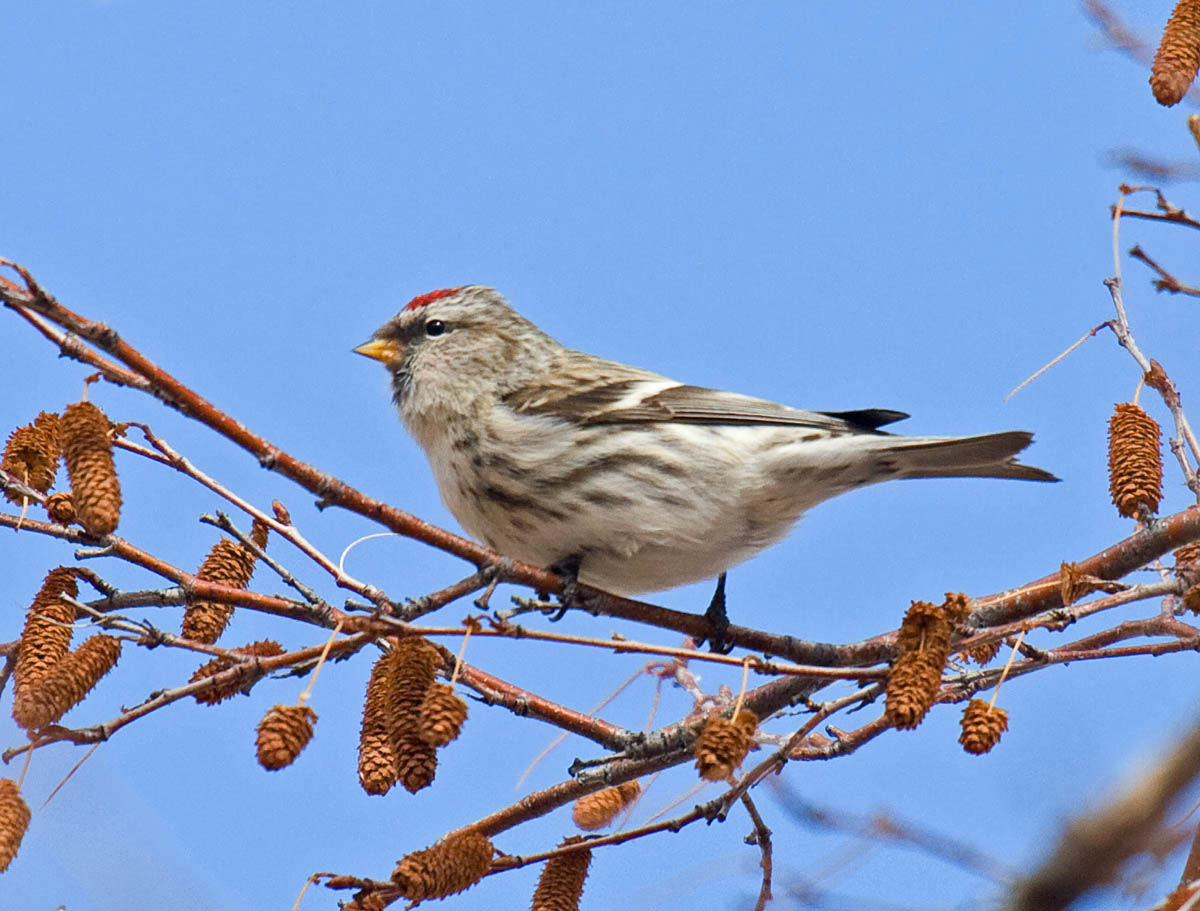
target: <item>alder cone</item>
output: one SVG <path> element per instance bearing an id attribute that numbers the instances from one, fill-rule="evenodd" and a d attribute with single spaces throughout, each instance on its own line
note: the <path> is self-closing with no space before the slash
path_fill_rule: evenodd
<path id="1" fill-rule="evenodd" d="M 1007 712 L 980 699 L 971 699 L 965 707 L 961 720 L 961 733 L 959 741 L 967 753 L 979 755 L 989 752 L 999 741 L 1003 732 L 1007 729 Z"/>
<path id="2" fill-rule="evenodd" d="M 37 416 L 32 425 L 41 431 L 49 440 L 51 449 L 54 453 L 55 461 L 62 454 L 62 429 L 60 416 L 54 412 L 41 411 Z"/>
<path id="3" fill-rule="evenodd" d="M 241 589 L 247 588 L 256 566 L 256 555 L 240 542 L 222 538 L 210 550 L 196 574 L 197 578 Z M 214 644 L 226 629 L 233 615 L 234 606 L 220 602 L 203 601 L 190 604 L 185 611 L 181 634 L 186 638 L 207 644 Z M 261 550 L 266 548 L 267 526 L 255 519 L 250 538 Z"/>
<path id="4" fill-rule="evenodd" d="M 53 486 L 61 450 L 60 430 L 58 415 L 42 411 L 32 424 L 19 427 L 10 434 L 0 459 L 0 468 L 13 475 L 30 487 L 44 494 Z M 6 492 L 7 499 L 15 503 L 20 503 L 23 497 L 15 492 Z"/>
<path id="5" fill-rule="evenodd" d="M 494 849 L 489 839 L 476 830 L 450 836 L 430 847 L 413 853 L 400 860 L 391 877 L 404 897 L 414 902 L 419 902 L 433 898 L 443 898 L 464 891 L 479 881 L 490 870 Z"/>
<path id="6" fill-rule="evenodd" d="M 418 734 L 421 740 L 436 747 L 443 747 L 459 737 L 462 726 L 468 715 L 468 707 L 464 700 L 454 693 L 453 688 L 446 684 L 434 683 L 428 689 L 420 706 Z"/>
<path id="7" fill-rule="evenodd" d="M 404 732 L 397 744 L 397 779 L 411 794 L 431 785 L 435 777 L 437 764 L 436 748 L 423 740 L 412 730 Z"/>
<path id="8" fill-rule="evenodd" d="M 550 857 L 543 867 L 532 900 L 531 911 L 578 911 L 580 902 L 592 856 L 590 848 Z M 584 839 L 580 836 L 568 836 L 559 847 L 577 844 Z"/>
<path id="9" fill-rule="evenodd" d="M 116 665 L 121 653 L 121 641 L 115 637 L 99 634 L 91 637 L 69 654 L 42 678 L 22 690 L 22 713 L 24 726 L 36 729 L 55 722 L 85 698 L 103 677 Z"/>
<path id="10" fill-rule="evenodd" d="M 640 794 L 641 788 L 640 784 L 634 780 L 581 797 L 574 804 L 572 815 L 573 821 L 581 830 L 590 831 L 608 826 L 622 809 Z"/>
<path id="11" fill-rule="evenodd" d="M 392 729 L 396 747 L 398 781 L 412 794 L 431 784 L 436 772 L 436 748 L 420 738 L 420 710 L 426 694 L 433 684 L 437 667 L 441 660 L 441 654 L 429 641 L 421 637 L 406 637 L 398 640 L 394 646 L 396 665 L 394 681 L 396 713 Z"/>
<path id="12" fill-rule="evenodd" d="M 291 764 L 312 738 L 317 715 L 310 707 L 303 706 L 276 705 L 269 710 L 258 726 L 256 741 L 257 758 L 260 765 L 267 770 L 276 771 Z"/>
<path id="13" fill-rule="evenodd" d="M 61 418 L 62 445 L 78 520 L 89 534 L 100 536 L 112 533 L 118 526 L 122 497 L 113 459 L 109 421 L 98 407 L 88 401 L 68 405 Z"/>
<path id="14" fill-rule="evenodd" d="M 285 650 L 279 643 L 273 640 L 260 640 L 233 650 L 241 658 L 217 657 L 198 668 L 189 679 L 189 682 L 196 682 L 207 677 L 212 677 L 229 669 L 252 657 L 271 657 L 284 654 Z M 233 679 L 221 685 L 216 685 L 193 694 L 195 701 L 200 704 L 214 705 L 231 698 L 243 691 L 247 684 L 257 679 L 261 674 L 256 664 L 245 668 L 233 675 Z"/>
<path id="15" fill-rule="evenodd" d="M 383 654 L 373 666 L 366 691 L 360 733 L 358 772 L 360 783 L 366 793 L 373 795 L 385 795 L 398 780 L 397 739 L 392 733 L 398 711 L 396 690 L 394 685 L 396 652 L 392 649 Z"/>
<path id="16" fill-rule="evenodd" d="M 30 810 L 20 794 L 16 782 L 9 778 L 0 778 L 0 874 L 6 870 L 16 855 L 31 818 Z"/>
<path id="17" fill-rule="evenodd" d="M 44 676 L 69 653 L 72 634 L 71 624 L 75 621 L 75 608 L 61 599 L 61 595 L 78 596 L 78 586 L 74 572 L 68 567 L 57 567 L 48 573 L 28 612 L 15 672 L 18 682 Z"/>
<path id="18" fill-rule="evenodd" d="M 78 588 L 74 573 L 66 567 L 58 567 L 48 573 L 28 612 L 18 651 L 14 674 L 14 693 L 13 718 L 23 729 L 32 730 L 44 723 L 45 713 L 39 687 L 69 654 L 76 609 L 61 600 L 60 595 L 77 596 Z"/>
<path id="19" fill-rule="evenodd" d="M 431 784 L 436 772 L 436 747 L 421 738 L 421 710 L 427 694 L 431 690 L 441 655 L 433 645 L 420 636 L 389 640 L 390 647 L 373 666 L 365 698 L 360 735 L 358 772 L 360 783 L 368 794 L 385 795 L 398 780 L 412 794 Z"/>
<path id="20" fill-rule="evenodd" d="M 1152 73 L 1149 81 L 1156 100 L 1164 106 L 1172 106 L 1180 101 L 1187 93 L 1200 67 L 1200 0 L 1179 0 L 1166 26 L 1152 65 Z"/>
<path id="21" fill-rule="evenodd" d="M 743 707 L 732 720 L 715 714 L 709 717 L 695 743 L 694 752 L 696 767 L 702 779 L 710 781 L 724 780 L 741 764 L 753 743 L 753 736 L 759 724 L 757 714 Z"/>
<path id="22" fill-rule="evenodd" d="M 1160 430 L 1157 423 L 1138 406 L 1130 403 L 1118 403 L 1109 422 L 1109 451 L 1108 455 L 1111 499 L 1121 516 L 1137 519 L 1142 507 L 1152 513 L 1157 512 L 1162 496 L 1162 482 L 1163 470 L 1160 447 Z"/>
<path id="23" fill-rule="evenodd" d="M 913 729 L 918 726 L 934 703 L 941 684 L 941 677 L 948 660 L 954 620 L 961 618 L 966 598 L 948 593 L 946 603 L 937 606 L 928 602 L 914 601 L 906 613 L 897 636 L 897 657 L 891 668 L 886 685 L 885 713 L 889 722 L 898 729 Z"/>
<path id="24" fill-rule="evenodd" d="M 50 518 L 55 522 L 62 525 L 69 525 L 77 521 L 77 514 L 72 496 L 69 491 L 54 493 L 46 499 L 45 507 Z"/>

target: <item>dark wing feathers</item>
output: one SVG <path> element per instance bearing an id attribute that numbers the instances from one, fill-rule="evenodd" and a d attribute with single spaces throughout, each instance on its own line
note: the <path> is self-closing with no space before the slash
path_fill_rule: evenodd
<path id="1" fill-rule="evenodd" d="M 905 413 L 880 409 L 840 412 L 815 412 L 799 410 L 768 401 L 738 394 L 688 385 L 668 387 L 625 407 L 613 407 L 646 379 L 625 380 L 601 384 L 551 400 L 530 401 L 514 395 L 505 400 L 516 411 L 546 415 L 587 424 L 654 422 L 676 422 L 725 425 L 758 424 L 801 426 L 835 432 L 883 433 L 877 427 L 907 417 Z"/>
<path id="2" fill-rule="evenodd" d="M 861 410 L 830 412 L 820 412 L 826 415 L 846 422 L 858 428 L 869 431 L 876 431 L 881 426 L 902 420 L 909 417 L 908 413 L 885 409 L 865 409 Z"/>

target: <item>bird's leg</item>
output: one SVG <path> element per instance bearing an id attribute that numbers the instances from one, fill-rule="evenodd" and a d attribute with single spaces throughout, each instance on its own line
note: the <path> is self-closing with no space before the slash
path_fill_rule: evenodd
<path id="1" fill-rule="evenodd" d="M 730 625 L 726 610 L 725 586 L 726 582 L 726 573 L 722 572 L 718 578 L 716 588 L 709 605 L 704 615 L 711 628 L 707 636 L 698 640 L 697 645 L 702 645 L 706 638 L 710 645 L 710 649 L 713 653 L 726 654 L 732 650 L 734 643 L 726 640 L 726 634 Z"/>
<path id="2" fill-rule="evenodd" d="M 579 554 L 572 554 L 552 565 L 549 569 L 561 577 L 563 581 L 562 593 L 558 595 L 560 607 L 550 618 L 551 622 L 560 621 L 570 607 L 575 606 L 575 601 L 579 597 L 578 586 L 578 577 L 583 557 Z"/>

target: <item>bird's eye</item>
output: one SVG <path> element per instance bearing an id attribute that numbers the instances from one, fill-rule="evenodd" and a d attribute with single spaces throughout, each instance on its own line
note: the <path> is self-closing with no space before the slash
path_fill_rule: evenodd
<path id="1" fill-rule="evenodd" d="M 428 321 L 425 325 L 425 331 L 427 336 L 432 337 L 439 336 L 443 334 L 447 331 L 447 327 L 444 321 L 435 319 Z"/>

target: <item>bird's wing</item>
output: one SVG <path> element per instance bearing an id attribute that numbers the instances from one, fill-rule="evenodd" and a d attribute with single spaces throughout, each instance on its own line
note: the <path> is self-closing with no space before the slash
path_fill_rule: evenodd
<path id="1" fill-rule="evenodd" d="M 514 395 L 505 400 L 516 411 L 556 417 L 582 424 L 606 424 L 652 422 L 673 422 L 726 425 L 766 424 L 809 427 L 835 433 L 880 432 L 877 427 L 908 417 L 902 412 L 879 409 L 838 412 L 817 412 L 800 410 L 753 397 L 674 382 L 655 376 L 630 378 L 612 376 L 586 386 L 572 385 L 552 395 L 542 395 L 536 399 Z"/>

